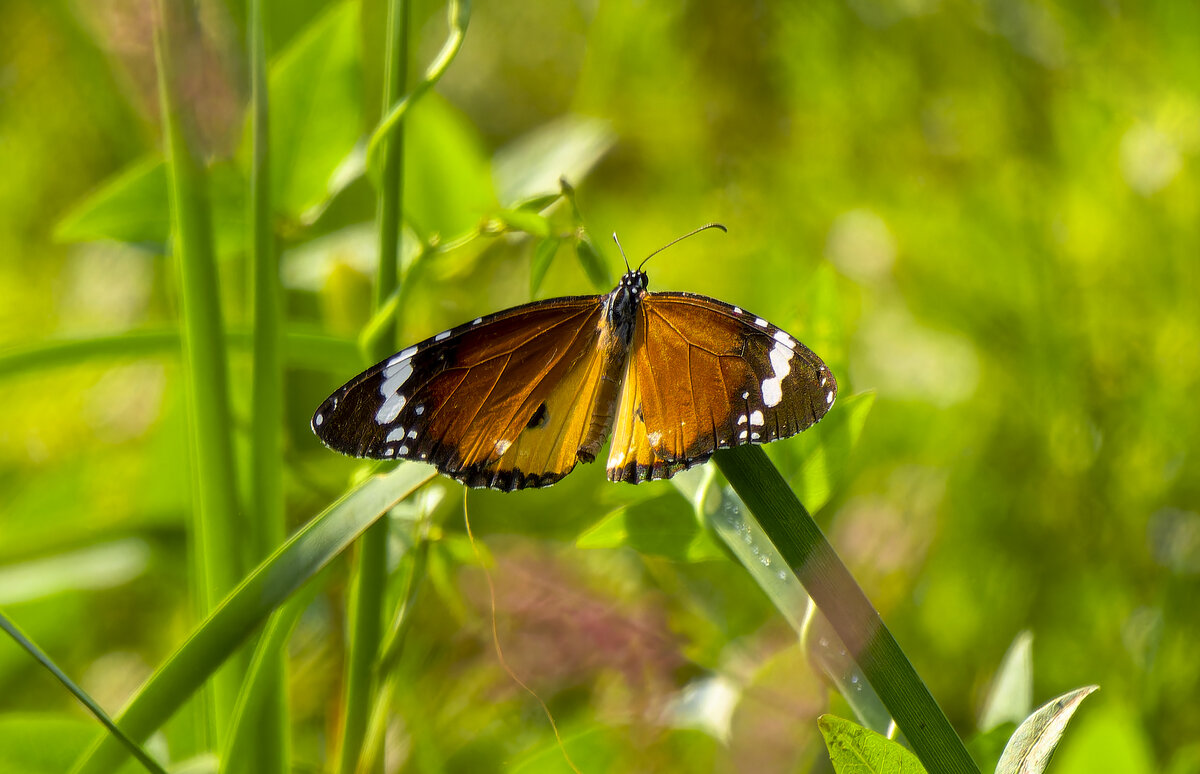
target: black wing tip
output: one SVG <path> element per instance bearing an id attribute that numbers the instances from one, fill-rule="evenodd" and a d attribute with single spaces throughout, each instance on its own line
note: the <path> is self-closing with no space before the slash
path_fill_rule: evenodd
<path id="1" fill-rule="evenodd" d="M 525 473 L 519 469 L 499 470 L 483 465 L 473 465 L 460 470 L 452 471 L 439 468 L 442 473 L 471 488 L 482 489 L 491 489 L 507 492 L 511 492 L 523 489 L 531 489 L 548 487 L 564 478 L 570 470 L 560 472 L 550 471 L 543 473 Z"/>
<path id="2" fill-rule="evenodd" d="M 644 482 L 666 480 L 671 478 L 679 472 L 704 463 L 710 459 L 711 453 L 697 457 L 674 461 L 657 459 L 650 465 L 640 464 L 634 461 L 616 468 L 607 469 L 607 479 L 614 482 L 624 482 L 636 485 Z"/>

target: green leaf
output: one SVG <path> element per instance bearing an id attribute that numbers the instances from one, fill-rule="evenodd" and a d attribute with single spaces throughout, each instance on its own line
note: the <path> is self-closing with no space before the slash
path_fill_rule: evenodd
<path id="1" fill-rule="evenodd" d="M 271 68 L 269 81 L 271 106 L 270 137 L 272 158 L 271 171 L 273 198 L 277 210 L 295 219 L 326 201 L 331 194 L 331 177 L 351 153 L 362 134 L 361 116 L 363 103 L 358 3 L 342 2 L 333 6 L 292 42 Z"/>
<path id="2" fill-rule="evenodd" d="M 530 298 L 537 297 L 537 292 L 561 244 L 562 239 L 554 238 L 548 238 L 540 242 L 535 249 L 531 263 L 530 276 Z"/>
<path id="3" fill-rule="evenodd" d="M 435 92 L 429 92 L 409 110 L 405 120 L 404 192 L 405 218 L 423 238 L 439 233 L 444 243 L 473 231 L 486 214 L 499 209 L 492 183 L 490 167 L 480 138 L 471 123 Z"/>
<path id="4" fill-rule="evenodd" d="M 492 168 L 499 200 L 509 208 L 520 202 L 545 195 L 557 196 L 560 190 L 560 179 L 565 177 L 577 185 L 614 144 L 616 137 L 608 122 L 583 116 L 567 115 L 537 128 L 518 138 L 499 150 L 493 159 Z"/>
<path id="5" fill-rule="evenodd" d="M 688 562 L 723 559 L 728 556 L 696 520 L 690 503 L 676 491 L 669 491 L 662 495 L 634 503 L 615 510 L 579 537 L 576 544 L 579 548 L 611 548 L 627 546 L 643 554 Z"/>
<path id="6" fill-rule="evenodd" d="M 1031 645 L 1033 635 L 1026 630 L 1017 636 L 1009 648 L 994 679 L 980 715 L 979 728 L 985 731 L 1005 722 L 1020 723 L 1029 715 L 1032 708 L 1032 692 L 1033 670 Z"/>
<path id="7" fill-rule="evenodd" d="M 434 477 L 424 465 L 402 465 L 391 474 L 373 476 L 312 520 L 252 572 L 214 610 L 173 655 L 165 661 L 116 718 L 121 728 L 133 739 L 143 739 L 163 724 L 217 669 L 261 623 L 294 592 L 348 546 L 375 521 Z M 100 738 L 74 771 L 84 774 L 114 771 L 128 755 L 119 742 L 107 734 Z"/>
<path id="8" fill-rule="evenodd" d="M 55 228 L 55 239 L 65 242 L 109 240 L 137 245 L 157 254 L 167 254 L 171 220 L 165 163 L 159 155 L 136 162 L 115 175 L 94 192 L 69 210 Z M 207 168 L 214 212 L 212 216 L 218 254 L 228 254 L 242 248 L 245 224 L 244 203 L 244 182 L 240 171 L 232 163 L 220 162 Z"/>
<path id="9" fill-rule="evenodd" d="M 811 512 L 817 511 L 827 503 L 846 473 L 852 452 L 860 436 L 875 399 L 874 392 L 864 392 L 840 399 L 820 422 L 775 450 L 781 465 L 786 470 L 795 470 L 787 483 Z"/>
<path id="10" fill-rule="evenodd" d="M 595 246 L 587 236 L 583 236 L 576 244 L 576 250 L 579 261 L 592 283 L 597 289 L 610 290 L 614 284 L 612 276 L 607 264 Z"/>
<path id="11" fill-rule="evenodd" d="M 835 771 L 839 774 L 917 774 L 925 771 L 916 755 L 899 743 L 847 720 L 827 714 L 818 718 L 818 726 L 824 738 Z"/>
<path id="12" fill-rule="evenodd" d="M 159 155 L 135 163 L 108 180 L 98 189 L 73 207 L 56 225 L 55 238 L 60 241 L 73 242 L 106 239 L 144 245 L 157 252 L 164 253 L 170 226 L 170 215 L 167 199 L 167 182 L 164 161 Z"/>
<path id="13" fill-rule="evenodd" d="M 1040 774 L 1044 772 L 1065 730 L 1066 726 L 1084 698 L 1097 690 L 1099 686 L 1088 686 L 1067 693 L 1043 705 L 1022 723 L 1007 744 L 996 769 L 996 774 Z"/>
<path id="14" fill-rule="evenodd" d="M 496 212 L 496 217 L 506 225 L 511 231 L 523 232 L 541 238 L 547 238 L 551 232 L 550 220 L 533 211 L 518 209 L 503 209 Z"/>

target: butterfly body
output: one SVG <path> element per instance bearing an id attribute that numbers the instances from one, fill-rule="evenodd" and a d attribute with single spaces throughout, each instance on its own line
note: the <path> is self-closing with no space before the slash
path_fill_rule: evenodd
<path id="1" fill-rule="evenodd" d="M 445 331 L 378 363 L 333 393 L 314 413 L 312 429 L 331 449 L 353 456 L 426 461 L 468 486 L 510 490 L 551 485 L 581 462 L 593 462 L 611 432 L 612 440 L 607 466 L 608 479 L 634 483 L 667 477 L 708 459 L 716 449 L 789 437 L 821 419 L 835 399 L 837 381 L 818 357 L 782 330 L 743 310 L 703 296 L 686 293 L 649 293 L 646 273 L 629 270 L 610 294 L 549 299 L 512 308 Z"/>

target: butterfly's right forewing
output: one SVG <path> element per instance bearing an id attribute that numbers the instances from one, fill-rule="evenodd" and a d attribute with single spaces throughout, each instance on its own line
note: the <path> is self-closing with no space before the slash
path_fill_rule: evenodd
<path id="1" fill-rule="evenodd" d="M 812 351 L 773 324 L 739 308 L 693 293 L 646 293 L 638 308 L 639 316 L 615 422 L 608 466 L 609 479 L 634 482 L 672 477 L 678 471 L 706 461 L 717 449 L 740 445 L 764 443 L 793 435 L 816 423 L 831 407 L 838 387 L 832 373 Z"/>

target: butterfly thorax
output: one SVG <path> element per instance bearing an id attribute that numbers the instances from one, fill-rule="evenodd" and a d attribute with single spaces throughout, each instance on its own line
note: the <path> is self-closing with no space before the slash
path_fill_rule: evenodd
<path id="1" fill-rule="evenodd" d="M 645 272 L 632 270 L 622 276 L 618 285 L 605 299 L 605 322 L 609 329 L 613 338 L 621 342 L 627 347 L 632 341 L 636 320 L 636 312 L 642 297 L 646 291 L 649 280 Z"/>

